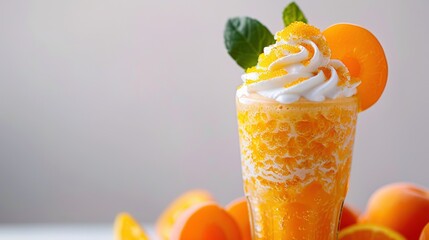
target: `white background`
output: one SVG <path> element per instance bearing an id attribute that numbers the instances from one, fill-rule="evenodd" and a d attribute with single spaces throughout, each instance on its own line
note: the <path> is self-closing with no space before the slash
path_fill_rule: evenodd
<path id="1" fill-rule="evenodd" d="M 246 15 L 259 19 L 274 32 L 282 28 L 281 11 L 288 1 L 226 0 L 220 1 L 178 0 L 81 0 L 69 1 L 47 0 L 0 0 L 0 223 L 65 222 L 111 222 L 117 212 L 127 210 L 141 221 L 152 222 L 172 199 L 188 189 L 207 188 L 223 205 L 242 194 L 239 149 L 233 96 L 242 71 L 227 54 L 223 42 L 223 28 L 228 17 Z M 428 73 L 429 31 L 427 24 L 428 1 L 363 1 L 303 1 L 298 2 L 311 23 L 323 29 L 336 22 L 351 22 L 365 26 L 377 36 L 385 48 L 389 64 L 389 80 L 383 96 L 375 106 L 359 115 L 352 173 L 348 201 L 362 209 L 371 193 L 380 186 L 394 181 L 410 181 L 429 187 L 429 161 L 427 156 L 429 129 L 428 97 L 429 81 Z"/>

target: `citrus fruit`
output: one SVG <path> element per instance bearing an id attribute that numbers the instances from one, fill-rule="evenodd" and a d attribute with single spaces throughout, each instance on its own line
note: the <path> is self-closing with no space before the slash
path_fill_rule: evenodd
<path id="1" fill-rule="evenodd" d="M 352 78 L 358 78 L 361 82 L 357 89 L 357 94 L 360 100 L 361 111 L 364 111 L 376 103 L 383 93 L 387 81 L 388 71 L 388 66 L 384 51 L 381 45 L 375 36 L 368 30 L 360 26 L 344 23 L 329 26 L 323 33 L 331 50 L 331 58 L 341 60 L 347 67 Z"/>
<path id="2" fill-rule="evenodd" d="M 202 203 L 190 208 L 178 219 L 173 228 L 170 240 L 240 240 L 241 238 L 239 227 L 233 218 L 222 208 L 213 202 L 211 203 Z"/>
<path id="3" fill-rule="evenodd" d="M 424 227 L 429 221 L 429 190 L 417 185 L 410 183 L 393 183 L 382 187 L 372 194 L 367 204 L 366 210 L 359 220 L 359 222 L 384 226 L 394 230 L 398 232 L 409 240 L 418 240 L 419 237 Z"/>
<path id="4" fill-rule="evenodd" d="M 429 221 L 423 229 L 420 235 L 419 240 L 429 240 Z"/>
<path id="5" fill-rule="evenodd" d="M 398 233 L 388 228 L 380 226 L 367 224 L 355 224 L 339 232 L 339 240 L 407 240 Z"/>
<path id="6" fill-rule="evenodd" d="M 132 216 L 127 213 L 121 213 L 116 217 L 114 225 L 114 232 L 115 240 L 149 240 L 148 236 L 140 226 L 134 219 Z"/>
<path id="7" fill-rule="evenodd" d="M 251 231 L 247 200 L 243 197 L 235 200 L 228 204 L 225 208 L 228 213 L 232 216 L 237 223 L 240 229 L 242 240 L 251 240 Z"/>
<path id="8" fill-rule="evenodd" d="M 169 205 L 159 217 L 156 223 L 156 230 L 160 238 L 164 240 L 170 240 L 171 232 L 173 226 L 177 220 L 181 215 L 184 212 L 188 209 L 197 204 L 206 202 L 213 201 L 212 195 L 208 192 L 204 190 L 194 189 L 196 190 L 191 190 L 185 193 L 180 196 Z"/>

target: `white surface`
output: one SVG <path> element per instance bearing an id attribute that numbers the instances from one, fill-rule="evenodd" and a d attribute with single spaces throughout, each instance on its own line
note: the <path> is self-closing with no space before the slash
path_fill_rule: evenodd
<path id="1" fill-rule="evenodd" d="M 0 225 L 0 240 L 114 240 L 112 226 L 106 225 L 37 225 L 17 226 L 9 225 L 11 226 Z M 146 225 L 145 229 L 151 236 L 151 240 L 155 240 L 153 229 L 153 227 Z"/>
<path id="2" fill-rule="evenodd" d="M 228 17 L 246 15 L 259 19 L 274 32 L 282 28 L 281 11 L 289 1 L 234 0 L 16 0 L 1 0 L 0 8 L 0 223 L 43 222 L 110 222 L 119 211 L 128 211 L 141 221 L 153 222 L 170 201 L 189 188 L 199 187 L 209 189 L 223 205 L 242 194 L 238 138 L 235 115 L 234 96 L 242 71 L 227 54 L 223 42 L 223 28 Z M 389 81 L 383 97 L 373 108 L 359 115 L 349 197 L 348 201 L 363 209 L 369 195 L 377 188 L 392 181 L 410 181 L 429 186 L 428 172 L 429 100 L 427 93 L 429 88 L 428 63 L 429 50 L 428 1 L 378 0 L 345 1 L 341 0 L 298 0 L 309 21 L 322 29 L 337 22 L 352 22 L 365 26 L 377 36 L 385 48 L 389 64 Z"/>

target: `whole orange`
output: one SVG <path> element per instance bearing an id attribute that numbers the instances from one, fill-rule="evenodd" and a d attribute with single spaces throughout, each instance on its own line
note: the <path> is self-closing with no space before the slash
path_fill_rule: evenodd
<path id="1" fill-rule="evenodd" d="M 361 217 L 359 221 L 362 222 L 380 225 L 388 227 L 398 232 L 404 236 L 409 240 L 417 240 L 424 227 L 429 221 L 429 190 L 419 186 L 409 183 L 395 183 L 383 187 L 374 192 L 368 203 L 366 211 Z"/>

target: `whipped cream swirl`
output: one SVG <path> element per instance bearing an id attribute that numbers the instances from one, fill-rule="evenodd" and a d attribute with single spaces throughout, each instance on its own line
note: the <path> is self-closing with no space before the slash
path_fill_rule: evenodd
<path id="1" fill-rule="evenodd" d="M 264 48 L 264 54 L 267 55 L 275 48 L 285 44 L 299 48 L 298 52 L 283 51 L 284 56 L 277 59 L 271 63 L 266 70 L 271 71 L 279 69 L 284 69 L 286 74 L 263 80 L 258 80 L 259 72 L 252 72 L 243 74 L 241 79 L 245 82 L 237 91 L 237 97 L 241 102 L 268 101 L 274 100 L 281 103 L 291 103 L 303 98 L 312 101 L 320 102 L 326 99 L 334 99 L 342 97 L 349 97 L 355 95 L 360 81 L 350 81 L 350 75 L 344 64 L 340 60 L 330 60 L 330 51 L 322 52 L 313 40 L 306 39 L 295 39 L 288 41 L 281 40 L 270 46 Z"/>

